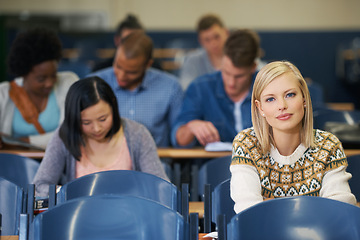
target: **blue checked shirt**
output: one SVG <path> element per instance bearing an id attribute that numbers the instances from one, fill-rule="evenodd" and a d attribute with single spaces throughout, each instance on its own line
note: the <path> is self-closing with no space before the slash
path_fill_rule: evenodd
<path id="1" fill-rule="evenodd" d="M 152 135 L 158 147 L 166 147 L 170 146 L 170 134 L 171 128 L 175 121 L 180 111 L 183 95 L 183 91 L 176 77 L 170 74 L 151 68 L 146 71 L 143 81 L 137 89 L 130 91 L 119 87 L 114 72 L 113 67 L 110 67 L 91 74 L 91 76 L 97 76 L 105 80 L 112 88 L 117 98 L 121 117 L 124 117 L 141 123 L 146 126 Z"/>

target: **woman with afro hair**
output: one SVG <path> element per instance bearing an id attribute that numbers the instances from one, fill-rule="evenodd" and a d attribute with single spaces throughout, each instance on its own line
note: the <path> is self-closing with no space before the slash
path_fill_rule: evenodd
<path id="1" fill-rule="evenodd" d="M 78 76 L 71 72 L 57 72 L 58 63 L 61 58 L 61 53 L 62 47 L 59 39 L 55 32 L 44 28 L 38 28 L 19 33 L 13 42 L 7 59 L 8 69 L 10 73 L 17 77 L 9 82 L 4 82 L 0 84 L 0 132 L 3 136 L 0 140 L 0 149 L 6 143 L 14 143 L 11 139 L 16 139 L 33 145 L 38 147 L 45 148 L 52 134 L 63 120 L 64 112 L 64 105 L 66 94 L 69 88 L 74 82 L 78 80 Z"/>

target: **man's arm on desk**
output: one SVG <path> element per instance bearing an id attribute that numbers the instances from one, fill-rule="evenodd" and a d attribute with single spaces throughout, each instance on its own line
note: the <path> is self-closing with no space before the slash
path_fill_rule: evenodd
<path id="1" fill-rule="evenodd" d="M 181 146 L 185 146 L 189 144 L 193 141 L 194 141 L 195 136 L 198 141 L 199 141 L 201 145 L 205 146 L 207 143 L 211 142 L 220 141 L 220 137 L 218 131 L 212 123 L 207 121 L 197 120 L 192 120 L 186 124 L 179 127 L 176 133 L 176 137 L 177 143 Z"/>

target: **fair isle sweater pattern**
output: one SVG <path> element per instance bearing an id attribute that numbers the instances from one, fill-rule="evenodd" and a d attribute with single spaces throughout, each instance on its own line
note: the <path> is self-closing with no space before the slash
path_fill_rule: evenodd
<path id="1" fill-rule="evenodd" d="M 269 153 L 262 155 L 260 145 L 257 139 L 253 128 L 248 128 L 239 133 L 235 138 L 233 142 L 232 165 L 239 164 L 244 164 L 253 166 L 257 169 L 260 179 L 262 191 L 262 196 L 266 198 L 272 198 L 303 195 L 314 196 L 319 196 L 323 178 L 325 173 L 330 170 L 335 169 L 341 166 L 347 166 L 347 162 L 345 154 L 341 144 L 337 137 L 331 133 L 320 130 L 314 130 L 316 147 L 307 149 L 303 155 L 293 164 L 289 165 L 284 165 L 277 162 L 271 157 Z"/>

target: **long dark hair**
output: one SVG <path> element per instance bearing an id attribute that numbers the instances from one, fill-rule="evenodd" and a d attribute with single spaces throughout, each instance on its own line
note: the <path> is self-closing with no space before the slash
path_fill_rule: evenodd
<path id="1" fill-rule="evenodd" d="M 111 137 L 116 133 L 117 133 L 121 126 L 121 120 L 118 108 L 117 100 L 110 86 L 102 79 L 96 76 L 85 78 L 76 82 L 70 87 L 65 100 L 65 117 L 59 131 L 59 135 L 66 147 L 75 158 L 79 160 L 81 156 L 80 146 L 85 144 L 82 136 L 81 117 L 81 111 L 96 104 L 101 100 L 102 100 L 109 104 L 112 109 L 113 119 L 113 126 L 107 134 L 106 137 Z"/>

